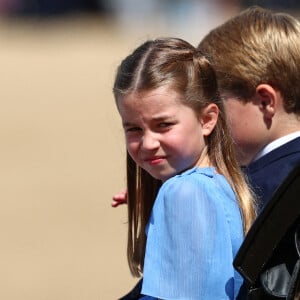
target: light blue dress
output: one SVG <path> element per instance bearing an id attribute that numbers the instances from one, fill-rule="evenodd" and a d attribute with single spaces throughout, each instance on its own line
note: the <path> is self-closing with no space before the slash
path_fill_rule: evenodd
<path id="1" fill-rule="evenodd" d="M 179 300 L 188 300 L 199 299 L 212 300 L 235 299 L 242 283 L 242 278 L 234 269 L 232 262 L 244 238 L 242 220 L 236 197 L 224 176 L 216 173 L 214 168 L 200 168 L 196 167 L 171 178 L 163 184 L 155 201 L 149 222 L 146 229 L 147 239 L 144 267 L 142 292 L 144 300 L 153 298 Z"/>

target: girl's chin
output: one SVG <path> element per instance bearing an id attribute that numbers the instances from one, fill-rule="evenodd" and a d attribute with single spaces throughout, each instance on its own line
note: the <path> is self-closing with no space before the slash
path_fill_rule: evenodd
<path id="1" fill-rule="evenodd" d="M 172 177 L 174 177 L 178 173 L 166 174 L 149 173 L 151 176 L 158 180 L 162 180 L 160 181 L 164 182 L 171 178 Z"/>

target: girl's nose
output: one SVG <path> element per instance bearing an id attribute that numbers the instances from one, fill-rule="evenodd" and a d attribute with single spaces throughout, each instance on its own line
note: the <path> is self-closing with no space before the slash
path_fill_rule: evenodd
<path id="1" fill-rule="evenodd" d="M 160 145 L 160 143 L 156 133 L 152 132 L 146 131 L 143 136 L 141 144 L 141 148 L 144 150 L 152 150 L 157 149 Z"/>

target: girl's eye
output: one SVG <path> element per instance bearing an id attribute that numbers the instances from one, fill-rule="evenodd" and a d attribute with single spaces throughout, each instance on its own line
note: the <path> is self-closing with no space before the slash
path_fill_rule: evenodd
<path id="1" fill-rule="evenodd" d="M 125 128 L 125 132 L 135 132 L 141 130 L 141 128 L 137 127 L 127 127 L 129 128 Z"/>
<path id="2" fill-rule="evenodd" d="M 159 124 L 159 127 L 162 128 L 167 128 L 173 125 L 173 123 L 167 122 L 163 122 Z"/>

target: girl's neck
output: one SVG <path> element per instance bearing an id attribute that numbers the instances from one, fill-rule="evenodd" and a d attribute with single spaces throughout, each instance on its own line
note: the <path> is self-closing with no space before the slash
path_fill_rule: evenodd
<path id="1" fill-rule="evenodd" d="M 204 167 L 210 167 L 211 165 L 211 164 L 207 151 L 207 145 L 203 150 L 196 164 L 194 165 L 201 168 Z"/>

